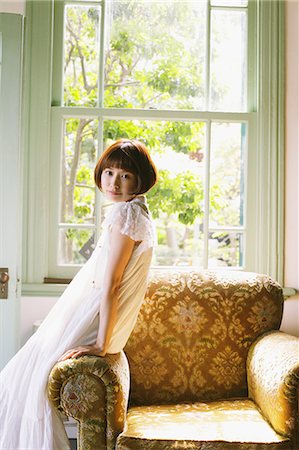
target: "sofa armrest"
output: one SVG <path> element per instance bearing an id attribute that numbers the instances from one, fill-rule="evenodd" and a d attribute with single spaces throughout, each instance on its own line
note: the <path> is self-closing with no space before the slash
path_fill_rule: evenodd
<path id="1" fill-rule="evenodd" d="M 247 372 L 249 397 L 254 400 L 264 415 L 272 425 L 275 431 L 298 442 L 298 427 L 299 423 L 298 414 L 299 369 L 299 338 L 278 331 L 266 334 L 253 343 L 250 349 L 247 360 Z"/>
<path id="2" fill-rule="evenodd" d="M 129 391 L 129 369 L 127 359 L 123 351 L 114 355 L 108 355 L 104 357 L 86 356 L 59 362 L 54 366 L 49 376 L 48 387 L 48 396 L 52 405 L 67 415 L 72 417 L 78 421 L 78 449 L 107 450 L 114 449 L 117 436 L 124 428 Z"/>

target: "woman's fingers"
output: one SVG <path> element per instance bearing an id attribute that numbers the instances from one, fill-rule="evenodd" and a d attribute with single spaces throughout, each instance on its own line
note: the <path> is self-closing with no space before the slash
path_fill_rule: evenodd
<path id="1" fill-rule="evenodd" d="M 77 357 L 85 355 L 91 352 L 91 348 L 87 347 L 79 347 L 77 348 L 71 349 L 66 352 L 60 357 L 58 361 L 63 361 L 72 358 L 77 358 Z"/>
<path id="2" fill-rule="evenodd" d="M 70 358 L 73 357 L 73 356 L 76 351 L 75 349 L 71 349 L 66 352 L 60 357 L 58 361 L 62 361 Z"/>
<path id="3" fill-rule="evenodd" d="M 71 357 L 74 358 L 76 358 L 80 356 L 86 355 L 88 352 L 89 351 L 85 351 L 81 350 L 83 351 L 78 351 L 73 353 Z"/>
<path id="4" fill-rule="evenodd" d="M 64 353 L 59 359 L 58 362 L 63 361 L 70 358 L 71 357 L 71 353 L 70 352 L 66 352 L 68 353 Z"/>
<path id="5" fill-rule="evenodd" d="M 104 352 L 103 354 L 100 349 L 99 349 L 94 346 L 81 346 L 69 350 L 64 353 L 59 359 L 58 362 L 68 360 L 66 359 L 75 358 L 89 354 L 97 356 L 104 356 Z"/>

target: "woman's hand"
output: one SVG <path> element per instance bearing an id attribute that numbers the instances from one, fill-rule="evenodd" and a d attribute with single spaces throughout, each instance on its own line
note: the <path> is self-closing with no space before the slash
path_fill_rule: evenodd
<path id="1" fill-rule="evenodd" d="M 88 345 L 84 346 L 81 346 L 71 349 L 66 352 L 60 357 L 58 361 L 63 361 L 72 358 L 76 358 L 85 355 L 105 356 L 105 353 L 99 348 L 94 345 Z"/>

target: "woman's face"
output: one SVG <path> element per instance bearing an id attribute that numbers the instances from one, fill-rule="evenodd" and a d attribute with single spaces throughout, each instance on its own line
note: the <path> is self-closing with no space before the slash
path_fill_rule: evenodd
<path id="1" fill-rule="evenodd" d="M 136 195 L 135 193 L 137 189 L 137 178 L 135 174 L 126 170 L 113 167 L 108 167 L 103 170 L 101 177 L 101 187 L 102 191 L 107 198 L 108 199 L 114 202 L 118 202 L 129 201 Z"/>

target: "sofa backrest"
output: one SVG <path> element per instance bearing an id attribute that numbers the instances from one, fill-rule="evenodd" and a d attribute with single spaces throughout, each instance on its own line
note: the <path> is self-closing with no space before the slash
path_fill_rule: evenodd
<path id="1" fill-rule="evenodd" d="M 151 274 L 147 293 L 132 334 L 124 350 L 128 358 L 131 376 L 130 404 L 140 405 L 210 400 L 231 397 L 247 396 L 246 369 L 246 359 L 250 345 L 257 337 L 266 332 L 279 329 L 282 317 L 283 299 L 281 287 L 268 276 L 251 273 L 237 272 L 175 272 L 164 269 Z"/>

